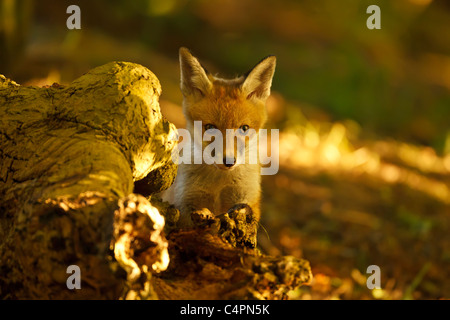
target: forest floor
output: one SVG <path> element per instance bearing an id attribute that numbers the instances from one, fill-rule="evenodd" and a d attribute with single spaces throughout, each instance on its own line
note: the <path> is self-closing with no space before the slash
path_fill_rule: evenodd
<path id="1" fill-rule="evenodd" d="M 289 255 L 310 260 L 314 277 L 312 283 L 289 294 L 292 299 L 450 299 L 450 154 L 442 156 L 430 147 L 410 144 L 397 137 L 391 140 L 380 137 L 376 134 L 366 135 L 367 130 L 350 121 L 335 122 L 299 102 L 287 102 L 275 91 L 269 103 L 269 128 L 280 128 L 280 168 L 277 175 L 263 176 L 262 217 L 258 243 L 261 251 L 274 255 Z M 48 39 L 48 29 L 37 27 L 34 31 L 35 39 L 28 48 L 14 79 L 24 85 L 50 85 L 54 82 L 69 83 L 92 67 L 114 60 L 124 60 L 143 64 L 155 73 L 161 82 L 163 90 L 161 105 L 163 114 L 179 128 L 184 124 L 180 108 L 179 71 L 176 51 L 170 56 L 155 52 L 142 45 L 117 41 L 100 33 L 71 33 L 64 37 L 66 29 L 52 39 Z M 367 268 L 372 265 L 379 266 L 381 274 L 381 290 L 367 289 Z M 318 76 L 321 85 L 328 75 L 328 69 L 325 65 Z M 442 104 L 442 110 L 448 110 L 448 104 Z M 330 88 L 336 85 L 330 80 Z"/>
<path id="2" fill-rule="evenodd" d="M 415 145 L 396 140 L 363 140 L 364 130 L 352 121 L 332 122 L 321 119 L 315 115 L 303 116 L 301 105 L 287 102 L 275 91 L 268 101 L 269 119 L 283 117 L 287 114 L 296 120 L 286 124 L 279 132 L 279 170 L 277 174 L 262 176 L 262 215 L 258 238 L 259 247 L 263 252 L 273 255 L 291 255 L 309 260 L 311 264 L 314 278 L 310 285 L 289 294 L 291 299 L 433 299 L 450 298 L 450 218 L 450 155 L 440 156 L 430 147 Z M 162 100 L 162 112 L 180 128 L 184 125 L 180 105 Z M 372 275 L 366 269 L 373 264 L 380 268 L 381 289 L 370 290 L 367 286 L 367 279 Z M 276 124 L 269 122 L 268 128 L 276 128 Z"/>
<path id="3" fill-rule="evenodd" d="M 429 299 L 450 298 L 450 238 L 449 234 L 450 220 L 450 178 L 449 173 L 450 157 L 439 158 L 431 148 L 414 146 L 396 141 L 367 142 L 351 150 L 340 151 L 339 144 L 326 146 L 326 142 L 337 128 L 343 129 L 343 125 L 335 125 L 328 135 L 318 140 L 312 148 L 304 145 L 308 141 L 297 135 L 281 135 L 280 158 L 280 171 L 277 175 L 263 177 L 263 208 L 259 244 L 263 251 L 273 254 L 292 255 L 310 260 L 314 277 L 312 283 L 291 294 L 293 299 Z M 381 289 L 368 290 L 366 280 L 373 272 L 367 273 L 369 265 L 379 265 L 381 278 Z M 283 151 L 283 139 L 287 139 L 292 146 L 290 150 Z"/>

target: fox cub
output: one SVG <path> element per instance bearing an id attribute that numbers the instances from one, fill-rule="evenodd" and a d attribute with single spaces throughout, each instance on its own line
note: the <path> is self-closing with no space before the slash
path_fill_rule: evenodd
<path id="1" fill-rule="evenodd" d="M 239 161 L 239 156 L 248 158 L 250 148 L 246 144 L 243 152 L 237 148 L 235 143 L 229 144 L 230 140 L 226 133 L 232 129 L 245 139 L 246 132 L 252 132 L 258 138 L 259 129 L 263 127 L 267 119 L 266 102 L 269 95 L 276 64 L 276 56 L 268 56 L 260 62 L 244 76 L 229 80 L 219 78 L 210 74 L 186 48 L 180 48 L 179 53 L 181 76 L 181 89 L 183 96 L 183 112 L 186 119 L 186 128 L 192 138 L 196 133 L 204 137 L 205 132 L 216 132 L 221 133 L 223 150 L 214 149 L 211 156 L 220 160 L 208 165 L 205 161 L 179 164 L 177 176 L 173 185 L 163 193 L 163 200 L 170 202 L 181 212 L 180 225 L 191 225 L 191 213 L 197 210 L 209 210 L 211 214 L 215 216 L 225 213 L 236 205 L 247 205 L 253 212 L 254 217 L 259 220 L 260 215 L 261 169 L 259 162 Z M 203 151 L 213 142 L 203 140 L 198 150 Z M 195 141 L 191 148 L 195 154 Z"/>

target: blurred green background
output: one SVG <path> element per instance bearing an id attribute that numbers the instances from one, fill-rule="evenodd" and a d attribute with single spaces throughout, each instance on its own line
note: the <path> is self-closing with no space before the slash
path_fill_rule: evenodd
<path id="1" fill-rule="evenodd" d="M 368 133 L 396 138 L 432 146 L 440 153 L 449 152 L 450 94 L 450 3 L 446 1 L 417 0 L 379 1 L 315 1 L 223 0 L 201 1 L 175 0 L 96 1 L 2 0 L 0 7 L 0 72 L 21 82 L 48 75 L 49 70 L 58 70 L 62 82 L 69 82 L 90 68 L 112 60 L 131 60 L 148 66 L 162 81 L 164 90 L 168 85 L 173 91 L 174 66 L 163 68 L 164 59 L 175 61 L 179 46 L 187 46 L 202 59 L 214 66 L 216 70 L 231 76 L 245 72 L 265 55 L 275 54 L 279 59 L 273 88 L 287 99 L 304 103 L 304 112 L 332 120 L 353 119 Z M 82 15 L 82 30 L 73 31 L 66 29 L 66 8 L 71 4 L 79 4 Z M 381 8 L 382 30 L 370 30 L 366 28 L 366 8 L 371 4 L 378 4 Z M 180 99 L 168 91 L 168 100 Z M 157 60 L 154 55 L 160 56 L 162 61 Z"/>
<path id="2" fill-rule="evenodd" d="M 280 129 L 280 172 L 275 176 L 263 177 L 262 224 L 268 232 L 260 232 L 259 245 L 263 251 L 273 254 L 288 254 L 310 260 L 315 278 L 310 286 L 291 293 L 291 298 L 360 299 L 393 299 L 450 298 L 450 73 L 450 2 L 445 0 L 344 0 L 271 1 L 267 0 L 101 0 L 67 1 L 0 0 L 0 73 L 24 85 L 50 85 L 54 82 L 67 84 L 92 68 L 114 60 L 122 60 L 140 63 L 154 72 L 162 84 L 161 108 L 166 117 L 178 126 L 183 126 L 180 104 L 178 50 L 182 46 L 189 47 L 209 70 L 230 77 L 246 72 L 269 53 L 278 56 L 272 95 L 268 102 L 270 127 Z M 382 290 L 369 291 L 365 285 L 366 269 L 371 264 L 380 265 L 382 272 Z M 381 30 L 368 30 L 366 7 L 375 3 L 381 7 Z M 68 30 L 66 8 L 74 3 L 81 7 L 81 30 Z"/>

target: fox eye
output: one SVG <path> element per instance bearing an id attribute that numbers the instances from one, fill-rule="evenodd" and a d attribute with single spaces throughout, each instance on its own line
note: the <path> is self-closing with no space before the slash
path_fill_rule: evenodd
<path id="1" fill-rule="evenodd" d="M 243 125 L 239 128 L 242 132 L 246 132 L 249 128 L 249 126 L 247 125 Z"/>
<path id="2" fill-rule="evenodd" d="M 205 130 L 216 129 L 216 126 L 212 124 L 207 124 L 203 127 L 205 127 Z"/>

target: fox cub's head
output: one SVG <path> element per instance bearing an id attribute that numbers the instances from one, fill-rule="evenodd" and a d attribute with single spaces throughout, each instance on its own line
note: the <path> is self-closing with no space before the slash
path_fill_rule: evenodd
<path id="1" fill-rule="evenodd" d="M 268 56 L 260 62 L 246 74 L 240 77 L 228 80 L 219 78 L 210 74 L 186 48 L 181 48 L 179 52 L 181 75 L 181 89 L 183 96 L 183 110 L 187 123 L 187 128 L 192 134 L 194 130 L 194 121 L 201 121 L 202 129 L 202 137 L 206 130 L 217 129 L 222 133 L 224 150 L 221 154 L 215 154 L 224 162 L 215 165 L 220 169 L 231 170 L 236 162 L 237 153 L 236 146 L 231 147 L 226 144 L 226 133 L 228 128 L 243 133 L 252 129 L 257 133 L 265 124 L 267 117 L 265 104 L 269 95 L 276 62 L 275 56 Z M 203 148 L 210 143 L 203 142 Z"/>

